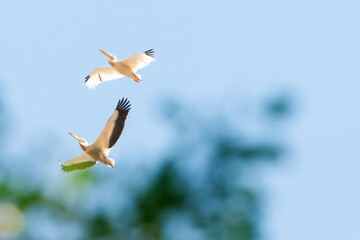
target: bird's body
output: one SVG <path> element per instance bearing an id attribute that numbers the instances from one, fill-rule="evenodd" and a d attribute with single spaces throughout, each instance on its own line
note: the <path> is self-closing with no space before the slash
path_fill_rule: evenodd
<path id="1" fill-rule="evenodd" d="M 71 133 L 68 133 L 79 141 L 80 146 L 84 152 L 84 153 L 77 157 L 68 161 L 61 165 L 63 171 L 68 172 L 76 170 L 82 170 L 94 166 L 98 161 L 110 167 L 115 167 L 115 160 L 108 157 L 111 149 L 116 143 L 120 137 L 125 125 L 125 121 L 131 106 L 128 100 L 123 98 L 118 104 L 114 112 L 108 121 L 103 130 L 98 138 L 93 144 L 89 144 L 83 139 Z"/>
<path id="2" fill-rule="evenodd" d="M 135 73 L 138 71 L 138 70 L 146 66 L 156 59 L 154 59 L 154 53 L 153 49 L 143 52 L 138 52 L 133 55 L 127 59 L 118 61 L 115 56 L 102 50 L 99 50 L 109 58 L 109 62 L 110 66 L 102 67 L 98 67 L 90 74 L 85 78 L 85 83 L 88 88 L 93 89 L 100 83 L 104 81 L 108 81 L 120 78 L 124 76 L 128 77 L 132 79 L 137 82 L 141 82 L 141 75 Z"/>
<path id="3" fill-rule="evenodd" d="M 87 147 L 84 152 L 90 156 L 92 158 L 104 164 L 109 166 L 114 167 L 111 160 L 108 157 L 109 151 L 108 151 L 100 146 L 97 146 L 99 145 L 95 143 L 88 146 Z"/>
<path id="4" fill-rule="evenodd" d="M 141 80 L 141 75 L 139 78 L 139 75 L 135 73 L 137 70 L 131 67 L 132 66 L 123 61 L 111 62 L 109 60 L 109 64 L 119 72 L 119 73 L 132 79 L 135 81 L 140 82 Z"/>

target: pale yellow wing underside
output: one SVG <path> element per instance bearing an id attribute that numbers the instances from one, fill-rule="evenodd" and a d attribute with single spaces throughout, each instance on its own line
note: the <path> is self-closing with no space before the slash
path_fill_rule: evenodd
<path id="1" fill-rule="evenodd" d="M 135 54 L 128 58 L 122 61 L 125 65 L 126 64 L 135 72 L 140 69 L 143 68 L 148 65 L 153 61 L 155 61 L 154 55 L 154 51 L 151 49 L 145 52 L 136 52 Z"/>
<path id="2" fill-rule="evenodd" d="M 91 89 L 93 89 L 99 84 L 104 81 L 108 81 L 116 79 L 123 77 L 123 75 L 121 74 L 115 69 L 111 66 L 106 66 L 108 67 L 98 67 L 90 74 L 84 79 L 86 79 L 85 82 L 87 87 Z"/>

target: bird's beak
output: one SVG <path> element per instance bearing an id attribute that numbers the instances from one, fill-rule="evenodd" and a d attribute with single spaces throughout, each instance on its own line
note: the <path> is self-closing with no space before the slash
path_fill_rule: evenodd
<path id="1" fill-rule="evenodd" d="M 69 132 L 70 135 L 80 142 L 84 142 L 84 139 L 81 138 L 72 133 Z"/>
<path id="2" fill-rule="evenodd" d="M 100 49 L 98 50 L 108 57 L 113 60 L 114 60 L 114 57 L 110 54 Z"/>

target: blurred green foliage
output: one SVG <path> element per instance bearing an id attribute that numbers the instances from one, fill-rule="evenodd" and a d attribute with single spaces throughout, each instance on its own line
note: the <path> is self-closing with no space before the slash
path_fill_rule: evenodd
<path id="1" fill-rule="evenodd" d="M 30 186 L 28 181 L 15 172 L 9 172 L 0 165 L 0 174 L 9 176 L 0 178 L 0 202 L 10 202 L 17 206 L 25 216 L 30 212 L 35 213 L 40 209 L 49 213 L 53 222 L 64 220 L 80 228 L 80 239 L 132 239 L 136 240 L 185 239 L 211 239 L 248 240 L 257 239 L 261 232 L 260 228 L 262 199 L 261 190 L 254 179 L 261 162 L 273 162 L 280 158 L 282 147 L 271 142 L 257 141 L 247 141 L 246 136 L 238 137 L 231 128 L 218 131 L 211 123 L 207 125 L 197 120 L 185 122 L 175 119 L 182 119 L 181 114 L 185 116 L 192 116 L 191 110 L 184 110 L 179 103 L 174 101 L 174 105 L 169 107 L 171 111 L 165 120 L 172 119 L 174 129 L 178 129 L 175 135 L 182 136 L 190 133 L 180 131 L 200 131 L 194 134 L 201 138 L 187 138 L 182 142 L 178 136 L 174 140 L 175 149 L 170 149 L 163 157 L 162 163 L 153 173 L 148 175 L 145 187 L 135 189 L 129 197 L 131 204 L 125 209 L 115 207 L 111 213 L 101 210 L 86 210 L 81 207 L 82 202 L 86 202 L 90 198 L 92 193 L 76 195 L 77 204 L 70 204 L 61 198 L 66 198 L 61 191 L 62 187 L 56 186 L 58 194 L 43 194 L 43 185 Z M 104 179 L 97 176 L 97 172 L 92 169 L 67 175 L 70 182 L 65 183 L 68 190 L 76 192 L 80 189 L 89 186 L 93 190 L 102 186 Z M 290 108 L 285 99 L 267 104 L 267 114 L 285 117 Z M 34 237 L 33 229 L 27 228 L 14 239 L 41 239 Z M 114 196 L 118 190 L 113 189 L 103 197 Z M 59 229 L 58 239 L 64 239 Z M 195 126 L 183 127 L 187 124 Z M 221 119 L 225 124 L 227 119 Z M 121 181 L 119 178 L 112 181 Z M 201 164 L 191 165 L 196 162 Z"/>

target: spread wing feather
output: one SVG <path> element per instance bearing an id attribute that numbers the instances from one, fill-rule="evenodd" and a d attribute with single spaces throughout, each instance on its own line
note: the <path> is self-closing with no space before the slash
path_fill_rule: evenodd
<path id="1" fill-rule="evenodd" d="M 123 75 L 119 73 L 116 69 L 111 66 L 108 66 L 104 67 L 98 67 L 90 74 L 85 78 L 85 82 L 87 87 L 91 89 L 94 89 L 96 86 L 97 85 L 104 81 L 108 81 L 116 79 L 123 77 Z"/>
<path id="2" fill-rule="evenodd" d="M 116 143 L 120 137 L 124 128 L 126 119 L 131 106 L 129 100 L 123 98 L 122 100 L 119 100 L 118 104 L 114 112 L 111 117 L 110 117 L 103 130 L 98 138 L 94 143 L 95 144 L 102 147 L 109 149 L 113 147 Z"/>
<path id="3" fill-rule="evenodd" d="M 92 157 L 85 153 L 82 154 L 72 159 L 67 161 L 63 164 L 59 163 L 61 166 L 63 171 L 65 172 L 69 172 L 77 170 L 83 170 L 91 167 L 95 165 L 96 163 L 96 159 L 95 161 Z"/>
<path id="4" fill-rule="evenodd" d="M 153 61 L 155 61 L 154 55 L 154 51 L 155 50 L 151 49 L 144 52 L 136 52 L 135 54 L 128 58 L 122 61 L 125 65 L 126 64 L 135 72 L 140 69 L 143 68 L 148 65 Z"/>

